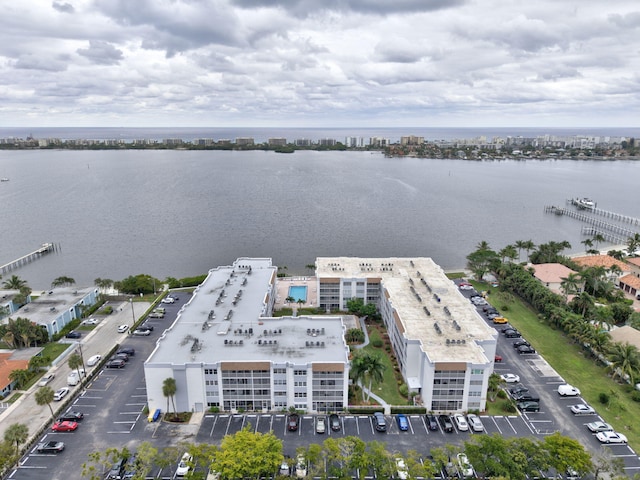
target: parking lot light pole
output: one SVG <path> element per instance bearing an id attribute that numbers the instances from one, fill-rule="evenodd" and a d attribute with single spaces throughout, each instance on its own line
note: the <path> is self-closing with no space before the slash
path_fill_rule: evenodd
<path id="1" fill-rule="evenodd" d="M 132 326 L 135 325 L 136 320 L 135 318 L 135 314 L 133 304 L 132 298 L 129 299 L 129 300 L 131 307 L 133 323 Z"/>

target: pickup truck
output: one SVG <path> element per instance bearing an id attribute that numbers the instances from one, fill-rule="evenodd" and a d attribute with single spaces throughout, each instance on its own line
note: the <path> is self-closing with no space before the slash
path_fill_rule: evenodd
<path id="1" fill-rule="evenodd" d="M 37 452 L 42 453 L 58 453 L 63 451 L 65 446 L 63 442 L 51 441 L 38 444 L 36 448 Z"/>

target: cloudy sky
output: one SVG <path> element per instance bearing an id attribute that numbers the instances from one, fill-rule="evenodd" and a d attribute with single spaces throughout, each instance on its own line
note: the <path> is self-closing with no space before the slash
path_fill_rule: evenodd
<path id="1" fill-rule="evenodd" d="M 53 0 L 0 0 L 0 126 L 307 126 L 312 127 L 393 126 L 639 126 L 640 111 L 640 0 Z"/>

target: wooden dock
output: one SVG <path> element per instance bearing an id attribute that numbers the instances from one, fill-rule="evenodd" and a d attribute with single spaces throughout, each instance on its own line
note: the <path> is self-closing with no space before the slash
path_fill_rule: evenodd
<path id="1" fill-rule="evenodd" d="M 47 254 L 56 250 L 58 248 L 52 243 L 44 243 L 41 247 L 34 251 L 15 260 L 4 265 L 0 266 L 0 274 L 4 274 L 11 271 L 16 269 L 33 261 Z"/>
<path id="2" fill-rule="evenodd" d="M 580 207 L 579 202 L 575 199 L 569 199 L 565 202 L 575 206 L 579 209 L 590 213 L 596 215 L 610 219 L 616 221 L 623 223 L 627 223 L 636 226 L 640 226 L 640 219 L 633 217 L 597 208 L 598 207 L 588 208 Z"/>
<path id="3" fill-rule="evenodd" d="M 603 232 L 607 232 L 610 238 L 615 238 L 614 243 L 624 244 L 629 237 L 633 237 L 638 232 L 616 224 L 610 223 L 596 217 L 593 213 L 597 214 L 598 209 L 594 209 L 588 210 L 589 214 L 585 210 L 579 211 L 562 207 L 554 206 L 544 206 L 545 213 L 552 213 L 556 215 L 565 215 L 591 225 L 592 229 L 588 230 L 582 229 L 583 234 L 589 234 L 596 231 L 606 237 Z M 620 221 L 624 218 L 626 222 L 634 225 L 638 225 L 640 221 L 631 217 L 614 214 L 616 217 L 609 215 L 608 218 Z M 611 211 L 606 213 L 612 214 Z M 634 222 L 629 221 L 631 218 Z"/>

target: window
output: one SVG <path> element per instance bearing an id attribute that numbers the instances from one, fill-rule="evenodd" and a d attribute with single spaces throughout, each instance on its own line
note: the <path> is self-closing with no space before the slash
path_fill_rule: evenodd
<path id="1" fill-rule="evenodd" d="M 472 375 L 482 375 L 484 374 L 484 370 L 482 369 L 472 369 L 471 372 Z"/>
<path id="2" fill-rule="evenodd" d="M 273 371 L 274 374 L 286 374 L 286 369 L 282 368 L 274 368 Z"/>
<path id="3" fill-rule="evenodd" d="M 295 392 L 294 395 L 295 398 L 305 398 L 307 397 L 307 393 L 305 392 Z"/>
<path id="4" fill-rule="evenodd" d="M 204 371 L 205 375 L 217 375 L 217 369 L 205 369 Z"/>
<path id="5" fill-rule="evenodd" d="M 295 376 L 306 376 L 307 373 L 306 370 L 295 370 L 294 373 Z"/>
<path id="6" fill-rule="evenodd" d="M 305 381 L 296 381 L 295 383 L 294 381 L 294 386 L 301 387 L 307 386 L 307 382 Z"/>

